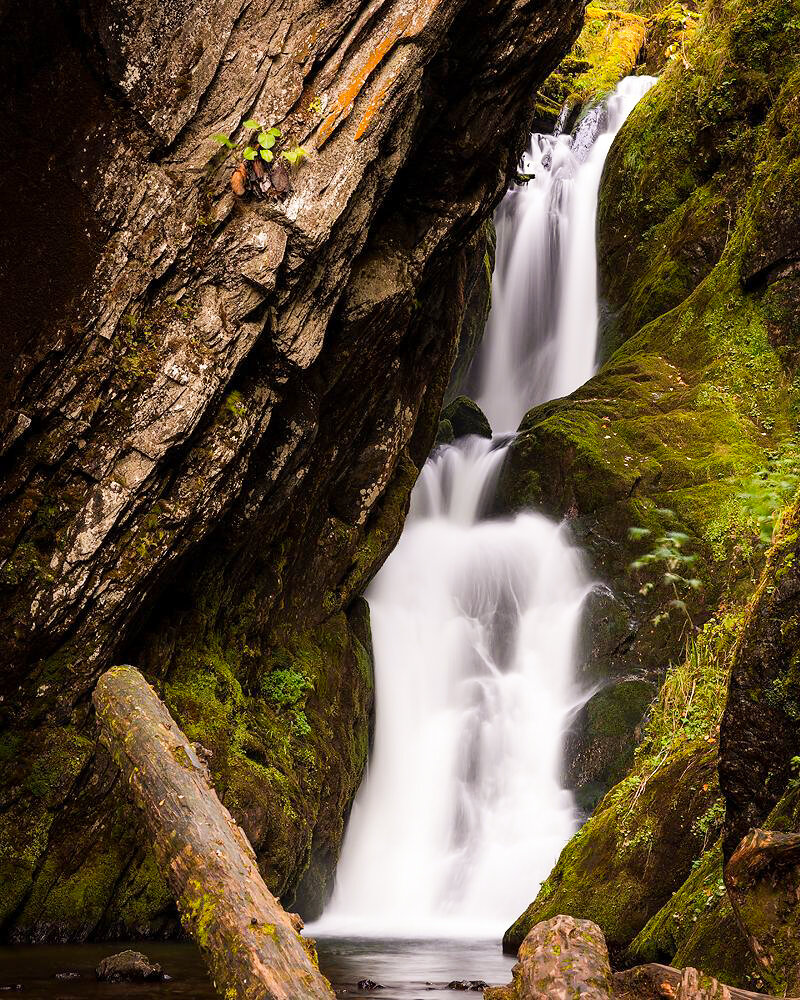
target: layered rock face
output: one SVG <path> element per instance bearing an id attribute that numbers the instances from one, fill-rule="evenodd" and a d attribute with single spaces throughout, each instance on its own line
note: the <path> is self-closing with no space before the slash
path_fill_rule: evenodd
<path id="1" fill-rule="evenodd" d="M 486 220 L 504 189 L 526 135 L 534 90 L 573 42 L 584 11 L 574 0 L 456 0 L 162 4 L 136 2 L 2 6 L 2 110 L 19 138 L 5 158 L 15 180 L 0 186 L 11 223 L 3 233 L 5 333 L 0 522 L 3 738 L 0 747 L 0 919 L 5 937 L 35 939 L 172 932 L 175 914 L 106 759 L 96 751 L 89 696 L 100 671 L 123 658 L 147 671 L 188 735 L 204 748 L 219 791 L 255 846 L 271 889 L 314 915 L 326 896 L 344 822 L 367 755 L 372 684 L 368 616 L 359 595 L 398 537 L 412 484 L 430 448 L 468 302 L 486 280 Z M 249 117 L 280 129 L 283 148 L 301 144 L 311 155 L 292 169 L 285 198 L 235 197 L 228 182 L 238 159 L 210 141 L 217 132 L 245 142 Z"/>

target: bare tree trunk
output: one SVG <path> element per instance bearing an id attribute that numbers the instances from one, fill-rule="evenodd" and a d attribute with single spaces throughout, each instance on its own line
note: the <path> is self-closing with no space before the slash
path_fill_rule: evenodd
<path id="1" fill-rule="evenodd" d="M 209 967 L 216 990 L 228 1000 L 332 1000 L 330 985 L 316 968 L 290 918 L 263 883 L 251 845 L 211 787 L 209 772 L 152 688 L 135 668 L 121 665 L 103 673 L 92 696 L 101 728 L 101 739 L 111 753 L 129 787 L 132 798 L 143 815 L 163 871 L 176 898 L 184 926 L 197 942 Z"/>

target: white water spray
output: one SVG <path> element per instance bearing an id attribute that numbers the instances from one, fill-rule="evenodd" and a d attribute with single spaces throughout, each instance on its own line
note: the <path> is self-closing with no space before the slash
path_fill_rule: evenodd
<path id="1" fill-rule="evenodd" d="M 376 736 L 368 773 L 354 804 L 331 902 L 313 933 L 389 936 L 497 936 L 531 900 L 575 827 L 573 800 L 560 784 L 562 735 L 579 699 L 573 676 L 574 650 L 582 603 L 590 585 L 563 528 L 532 512 L 504 521 L 484 517 L 502 465 L 507 439 L 469 438 L 438 450 L 427 463 L 414 490 L 411 513 L 399 544 L 369 589 L 376 671 Z M 498 252 L 490 320 L 479 364 L 482 374 L 481 403 L 496 429 L 511 430 L 531 404 L 574 389 L 593 374 L 596 345 L 597 305 L 594 228 L 599 180 L 614 133 L 653 80 L 624 80 L 607 105 L 574 139 L 535 136 L 521 170 L 538 175 L 525 186 L 512 188 L 498 211 Z"/>

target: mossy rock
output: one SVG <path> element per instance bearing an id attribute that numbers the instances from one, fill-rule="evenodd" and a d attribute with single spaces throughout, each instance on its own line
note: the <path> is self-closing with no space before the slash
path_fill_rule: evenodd
<path id="1" fill-rule="evenodd" d="M 750 950 L 760 956 L 762 963 L 759 971 L 765 984 L 764 991 L 779 996 L 795 996 L 800 988 L 800 850 L 797 843 L 800 832 L 800 782 L 795 777 L 757 833 L 751 832 L 737 851 L 751 852 L 745 861 L 737 864 L 736 857 L 728 860 L 726 870 L 726 882 L 739 919 L 746 932 Z"/>
<path id="2" fill-rule="evenodd" d="M 565 758 L 564 785 L 574 791 L 579 808 L 586 812 L 591 811 L 610 787 L 622 779 L 633 764 L 634 748 L 640 740 L 639 729 L 656 691 L 655 685 L 649 682 L 635 679 L 610 683 L 594 694 L 582 709 L 566 737 L 564 754 Z"/>
<path id="3" fill-rule="evenodd" d="M 368 606 L 358 598 L 350 609 L 304 630 L 287 628 L 268 649 L 250 648 L 243 636 L 212 627 L 217 614 L 195 618 L 195 631 L 183 630 L 180 650 L 171 662 L 162 645 L 143 650 L 144 667 L 187 736 L 206 750 L 216 789 L 261 856 L 261 870 L 271 890 L 287 905 L 303 908 L 308 917 L 318 915 L 332 890 L 332 881 L 349 809 L 366 765 L 372 728 L 373 675 Z M 69 727 L 5 733 L 0 748 L 0 764 L 5 780 L 18 789 L 17 806 L 3 813 L 0 829 L 0 875 L 7 890 L 0 905 L 0 919 L 14 918 L 14 934 L 18 939 L 83 940 L 87 937 L 161 937 L 177 934 L 180 925 L 172 896 L 148 847 L 141 839 L 141 826 L 117 779 L 117 769 L 93 743 L 94 721 L 87 713 L 82 731 Z M 206 611 L 216 607 L 217 594 L 209 590 Z"/>
<path id="4" fill-rule="evenodd" d="M 692 827 L 719 796 L 716 774 L 716 752 L 706 744 L 683 744 L 646 781 L 641 778 L 627 778 L 608 793 L 587 822 L 565 847 L 552 873 L 542 885 L 535 901 L 504 934 L 503 945 L 505 951 L 515 952 L 533 924 L 561 913 L 594 921 L 602 928 L 613 954 L 625 948 L 687 878 L 696 857 L 702 852 L 703 836 Z"/>
<path id="5" fill-rule="evenodd" d="M 587 5 L 585 26 L 569 55 L 544 83 L 537 94 L 536 115 L 536 129 L 546 132 L 552 131 L 563 106 L 567 105 L 571 113 L 568 119 L 569 128 L 581 110 L 601 100 L 612 91 L 620 80 L 633 72 L 642 54 L 646 38 L 646 21 L 644 17 L 627 9 L 625 4 L 609 5 L 595 0 Z"/>
<path id="6" fill-rule="evenodd" d="M 466 395 L 459 395 L 443 409 L 437 437 L 437 443 L 447 443 L 447 441 L 471 435 L 487 438 L 492 438 L 492 431 L 488 420 L 478 405 Z"/>
<path id="7" fill-rule="evenodd" d="M 626 949 L 622 960 L 626 966 L 653 962 L 681 967 L 695 967 L 729 985 L 763 991 L 764 983 L 757 971 L 757 965 L 735 918 L 723 881 L 721 844 L 717 843 L 706 851 L 696 862 L 688 879 L 650 920 Z"/>

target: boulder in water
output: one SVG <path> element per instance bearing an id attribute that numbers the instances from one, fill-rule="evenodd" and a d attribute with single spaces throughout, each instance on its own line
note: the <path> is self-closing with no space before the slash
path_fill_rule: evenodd
<path id="1" fill-rule="evenodd" d="M 147 956 L 142 953 L 130 950 L 126 951 L 104 958 L 97 967 L 96 974 L 98 980 L 113 983 L 163 980 L 165 977 L 159 964 L 150 961 Z"/>
<path id="2" fill-rule="evenodd" d="M 384 989 L 384 986 L 370 979 L 364 979 L 358 982 L 358 989 L 362 991 L 371 991 Z"/>
<path id="3" fill-rule="evenodd" d="M 460 991 L 470 991 L 481 992 L 488 988 L 488 984 L 484 981 L 480 980 L 455 980 L 448 983 L 446 988 L 449 990 Z"/>
<path id="4" fill-rule="evenodd" d="M 563 915 L 558 915 L 534 926 L 523 941 L 518 952 L 518 962 L 512 970 L 513 980 L 508 986 L 488 988 L 484 993 L 486 1000 L 546 1000 L 579 997 L 583 1000 L 609 1000 L 611 993 L 611 972 L 608 951 L 603 933 L 595 923 Z"/>
<path id="5" fill-rule="evenodd" d="M 492 430 L 488 420 L 478 405 L 466 395 L 459 395 L 442 410 L 440 426 L 449 424 L 453 438 L 458 438 L 470 435 L 475 435 L 486 438 L 492 438 Z"/>

